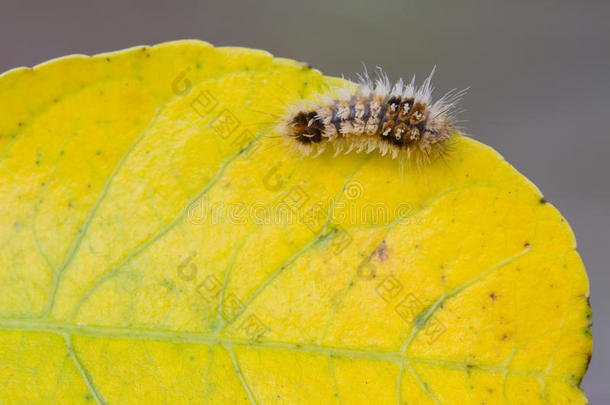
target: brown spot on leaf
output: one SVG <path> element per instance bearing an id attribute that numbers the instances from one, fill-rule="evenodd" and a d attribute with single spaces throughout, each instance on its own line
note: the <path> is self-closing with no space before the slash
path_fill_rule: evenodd
<path id="1" fill-rule="evenodd" d="M 385 240 L 382 240 L 382 241 L 377 247 L 374 253 L 379 259 L 383 262 L 388 259 L 389 255 L 387 246 Z"/>

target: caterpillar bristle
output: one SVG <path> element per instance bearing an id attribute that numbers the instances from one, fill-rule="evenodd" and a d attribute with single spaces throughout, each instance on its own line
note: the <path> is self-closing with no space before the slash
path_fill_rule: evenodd
<path id="1" fill-rule="evenodd" d="M 354 90 L 347 88 L 335 88 L 310 100 L 300 100 L 290 105 L 287 112 L 280 121 L 278 131 L 305 155 L 319 156 L 329 145 L 335 148 L 335 156 L 342 152 L 370 153 L 376 150 L 383 156 L 389 156 L 393 159 L 402 156 L 410 160 L 415 154 L 418 163 L 426 163 L 437 157 L 446 157 L 448 140 L 457 132 L 456 121 L 457 110 L 456 105 L 468 89 L 462 90 L 453 89 L 432 103 L 431 97 L 432 91 L 431 81 L 434 69 L 418 88 L 414 78 L 407 85 L 401 78 L 392 86 L 387 75 L 378 68 L 375 80 L 371 79 L 366 70 L 359 78 Z"/>

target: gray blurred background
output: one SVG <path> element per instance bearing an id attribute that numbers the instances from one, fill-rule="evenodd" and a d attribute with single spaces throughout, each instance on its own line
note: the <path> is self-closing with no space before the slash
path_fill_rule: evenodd
<path id="1" fill-rule="evenodd" d="M 569 221 L 577 237 L 579 249 L 589 274 L 594 318 L 594 356 L 583 385 L 592 404 L 610 404 L 610 307 L 608 254 L 610 250 L 610 157 L 610 2 L 606 1 L 418 1 L 271 1 L 210 3 L 190 1 L 140 1 L 108 0 L 96 2 L 61 0 L 42 2 L 0 0 L 0 72 L 19 66 L 31 66 L 52 58 L 73 53 L 89 54 L 185 38 L 203 39 L 215 45 L 233 45 L 266 49 L 275 55 L 305 61 L 326 74 L 353 77 L 362 70 L 363 61 L 370 69 L 377 65 L 384 67 L 392 79 L 415 74 L 422 79 L 434 65 L 438 66 L 434 82 L 438 92 L 471 86 L 462 106 L 467 110 L 461 117 L 469 134 L 495 148 L 521 172 L 534 182 Z"/>

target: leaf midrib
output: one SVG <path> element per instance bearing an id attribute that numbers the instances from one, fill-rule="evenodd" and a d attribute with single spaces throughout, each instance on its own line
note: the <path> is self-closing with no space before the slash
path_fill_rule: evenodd
<path id="1" fill-rule="evenodd" d="M 315 344 L 291 343 L 271 341 L 257 341 L 240 339 L 223 336 L 212 333 L 147 329 L 139 328 L 123 328 L 74 324 L 34 319 L 0 319 L 0 330 L 41 333 L 53 333 L 63 336 L 67 335 L 97 338 L 128 339 L 178 343 L 230 346 L 242 346 L 262 350 L 278 350 L 325 355 L 336 357 L 364 359 L 393 362 L 398 364 L 411 363 L 417 363 L 443 367 L 448 369 L 471 370 L 477 370 L 489 372 L 506 372 L 536 378 L 544 377 L 549 374 L 548 370 L 541 371 L 510 368 L 505 364 L 481 364 L 467 363 L 454 360 L 407 355 L 398 351 L 371 350 L 326 346 Z"/>

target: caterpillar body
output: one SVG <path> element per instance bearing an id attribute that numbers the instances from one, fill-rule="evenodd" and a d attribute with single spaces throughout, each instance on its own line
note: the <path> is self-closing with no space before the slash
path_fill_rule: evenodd
<path id="1" fill-rule="evenodd" d="M 456 104 L 465 92 L 452 90 L 436 101 L 431 101 L 432 88 L 430 84 L 434 69 L 419 87 L 414 84 L 414 79 L 408 84 L 401 79 L 392 87 L 387 76 L 380 72 L 374 82 L 367 75 L 361 76 L 355 92 L 344 88 L 337 89 L 329 94 L 321 94 L 312 101 L 301 100 L 290 105 L 287 112 L 280 121 L 279 131 L 305 155 L 320 155 L 330 144 L 335 150 L 335 156 L 342 151 L 348 153 L 352 151 L 369 153 L 376 150 L 384 156 L 411 158 L 415 155 L 418 161 L 430 160 L 437 156 L 444 155 L 450 140 L 457 131 L 455 126 Z"/>

